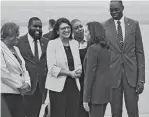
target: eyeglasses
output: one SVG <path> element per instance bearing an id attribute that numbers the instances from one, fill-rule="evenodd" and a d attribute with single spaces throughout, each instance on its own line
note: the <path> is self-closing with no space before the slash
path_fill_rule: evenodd
<path id="1" fill-rule="evenodd" d="M 63 31 L 67 29 L 67 30 L 71 30 L 71 28 L 72 27 L 68 26 L 66 27 L 58 28 Z"/>
<path id="2" fill-rule="evenodd" d="M 120 12 L 121 9 L 119 8 L 111 8 L 107 11 L 112 12 L 116 11 L 114 12 Z"/>
<path id="3" fill-rule="evenodd" d="M 84 27 L 81 25 L 79 25 L 73 28 L 76 30 L 79 30 L 77 29 Z"/>

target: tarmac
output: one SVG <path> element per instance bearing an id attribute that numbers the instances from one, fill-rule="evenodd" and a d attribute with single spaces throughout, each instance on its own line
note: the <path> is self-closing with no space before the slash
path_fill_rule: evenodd
<path id="1" fill-rule="evenodd" d="M 148 108 L 149 104 L 149 78 L 148 80 L 149 75 L 149 71 L 146 71 L 146 81 L 144 89 L 144 91 L 139 97 L 139 104 L 138 102 L 139 106 L 139 117 L 149 117 L 149 106 Z M 47 104 L 49 101 L 48 97 L 45 102 L 45 104 L 43 104 L 40 112 L 40 116 L 38 117 L 43 117 L 44 109 Z M 110 104 L 108 104 L 105 115 L 105 117 L 111 117 L 111 111 Z M 125 107 L 125 103 L 123 103 L 124 107 L 123 105 L 123 117 L 128 117 L 127 112 Z"/>

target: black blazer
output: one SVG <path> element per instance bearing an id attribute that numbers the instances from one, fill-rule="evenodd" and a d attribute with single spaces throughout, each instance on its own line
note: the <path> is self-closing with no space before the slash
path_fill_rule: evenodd
<path id="1" fill-rule="evenodd" d="M 30 47 L 28 39 L 28 37 L 29 36 L 25 35 L 21 37 L 20 36 L 19 44 L 18 46 L 20 50 L 21 54 L 24 59 L 26 64 L 26 68 L 29 73 L 31 80 L 31 91 L 26 94 L 32 95 L 35 91 L 37 86 L 37 82 L 39 81 L 39 84 L 40 92 L 43 93 L 45 88 L 45 82 L 47 73 L 47 69 L 46 52 L 48 40 L 45 38 L 41 38 L 40 42 L 41 44 L 42 56 L 41 54 L 40 60 L 37 60 L 33 54 Z"/>
<path id="2" fill-rule="evenodd" d="M 93 44 L 88 48 L 86 56 L 84 60 L 84 69 L 85 73 L 84 84 L 84 89 L 83 100 L 84 102 L 88 102 L 94 104 L 102 104 L 107 103 L 111 101 L 112 93 L 112 85 L 111 81 L 112 81 L 110 70 L 110 54 L 108 50 L 109 49 L 103 48 L 99 45 L 101 44 Z"/>

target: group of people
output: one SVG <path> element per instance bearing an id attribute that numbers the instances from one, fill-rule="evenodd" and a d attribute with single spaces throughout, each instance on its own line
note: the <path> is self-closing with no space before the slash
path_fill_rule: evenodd
<path id="1" fill-rule="evenodd" d="M 82 23 L 79 19 L 75 19 L 70 22 L 67 18 L 60 18 L 55 21 L 50 19 L 49 23 L 54 27 L 49 33 L 42 35 L 42 21 L 37 17 L 32 17 L 28 23 L 28 32 L 26 35 L 19 37 L 19 26 L 12 22 L 5 23 L 1 29 L 1 85 L 2 117 L 39 117 L 39 113 L 41 108 L 42 103 L 44 103 L 46 97 L 47 91 L 49 92 L 50 108 L 50 114 L 47 110 L 46 117 L 104 117 L 107 104 L 111 103 L 111 109 L 112 117 L 122 117 L 123 95 L 124 94 L 125 101 L 127 112 L 129 117 L 139 117 L 138 106 L 139 95 L 143 92 L 145 80 L 145 63 L 144 52 L 141 33 L 138 21 L 123 16 L 124 6 L 122 0 L 110 0 L 110 10 L 111 18 L 102 23 L 100 23 L 95 21 L 86 23 L 86 36 L 84 36 L 84 31 Z"/>

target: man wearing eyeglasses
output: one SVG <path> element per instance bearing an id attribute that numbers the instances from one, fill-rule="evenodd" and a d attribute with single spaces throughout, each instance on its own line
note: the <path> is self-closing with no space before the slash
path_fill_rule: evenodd
<path id="1" fill-rule="evenodd" d="M 104 25 L 106 33 L 106 37 L 110 47 L 111 51 L 111 71 L 113 75 L 112 77 L 113 79 L 113 93 L 111 105 L 112 117 L 122 117 L 123 97 L 123 93 L 124 95 L 125 103 L 128 115 L 128 117 L 139 117 L 138 110 L 138 103 L 139 95 L 143 92 L 145 80 L 145 63 L 144 52 L 141 33 L 138 21 L 123 16 L 123 11 L 124 9 L 123 2 L 119 0 L 114 0 L 110 1 L 110 10 L 109 10 L 112 17 L 113 18 L 111 18 L 104 22 Z"/>

